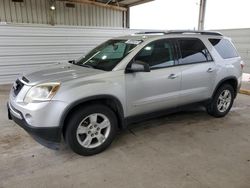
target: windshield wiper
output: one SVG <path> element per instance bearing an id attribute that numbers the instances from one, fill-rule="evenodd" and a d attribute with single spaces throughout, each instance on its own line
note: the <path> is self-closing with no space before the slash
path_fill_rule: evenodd
<path id="1" fill-rule="evenodd" d="M 78 65 L 84 67 L 91 68 L 95 68 L 93 66 L 84 64 L 78 64 L 75 60 L 71 60 L 67 62 L 75 65 Z"/>
<path id="2" fill-rule="evenodd" d="M 68 63 L 72 64 L 76 64 L 76 61 L 74 60 L 69 60 Z"/>
<path id="3" fill-rule="evenodd" d="M 91 65 L 81 64 L 77 64 L 77 65 L 88 68 L 93 68 L 95 67 Z"/>

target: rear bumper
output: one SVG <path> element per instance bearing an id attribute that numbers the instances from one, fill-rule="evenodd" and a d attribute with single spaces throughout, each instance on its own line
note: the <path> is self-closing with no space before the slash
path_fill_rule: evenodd
<path id="1" fill-rule="evenodd" d="M 36 141 L 45 146 L 51 149 L 59 149 L 61 138 L 61 131 L 60 127 L 34 127 L 28 124 L 23 117 L 22 113 L 17 110 L 8 103 L 7 102 L 8 113 L 8 117 L 11 121 L 12 120 L 21 127 L 33 137 Z"/>

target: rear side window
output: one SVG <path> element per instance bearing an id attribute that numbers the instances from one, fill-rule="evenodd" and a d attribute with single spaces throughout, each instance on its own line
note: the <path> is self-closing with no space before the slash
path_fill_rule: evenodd
<path id="1" fill-rule="evenodd" d="M 191 39 L 178 39 L 181 55 L 181 59 L 180 64 L 185 64 L 198 63 L 212 61 L 212 58 L 202 41 L 198 39 L 194 39 L 190 38 Z"/>
<path id="2" fill-rule="evenodd" d="M 238 57 L 238 54 L 236 50 L 230 41 L 226 39 L 209 39 L 210 42 L 214 47 L 223 59 L 233 58 L 234 57 Z"/>

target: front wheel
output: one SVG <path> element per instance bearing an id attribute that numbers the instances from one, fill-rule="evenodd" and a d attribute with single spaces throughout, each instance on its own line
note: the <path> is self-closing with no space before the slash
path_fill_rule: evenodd
<path id="1" fill-rule="evenodd" d="M 117 130 L 117 119 L 115 114 L 109 107 L 102 105 L 92 105 L 80 109 L 75 111 L 71 117 L 68 123 L 65 134 L 66 141 L 67 143 L 73 151 L 81 155 L 93 155 L 101 152 L 107 148 L 112 142 L 116 134 Z"/>
<path id="2" fill-rule="evenodd" d="M 234 100 L 235 93 L 233 88 L 232 86 L 228 84 L 224 84 L 217 90 L 211 102 L 207 107 L 207 113 L 215 117 L 224 117 L 230 110 L 233 104 Z"/>

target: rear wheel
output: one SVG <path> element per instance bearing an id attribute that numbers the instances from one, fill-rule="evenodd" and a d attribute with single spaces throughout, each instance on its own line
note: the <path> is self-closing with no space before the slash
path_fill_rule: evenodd
<path id="1" fill-rule="evenodd" d="M 117 119 L 115 113 L 111 109 L 106 106 L 102 105 L 92 105 L 80 109 L 73 114 L 70 119 L 66 129 L 65 135 L 67 143 L 73 151 L 81 155 L 93 155 L 101 152 L 107 148 L 112 142 L 116 134 L 117 130 Z"/>
<path id="2" fill-rule="evenodd" d="M 233 88 L 232 86 L 228 84 L 224 84 L 217 90 L 211 102 L 207 107 L 207 112 L 211 115 L 215 117 L 224 117 L 230 110 L 233 104 L 234 100 L 235 93 Z"/>

